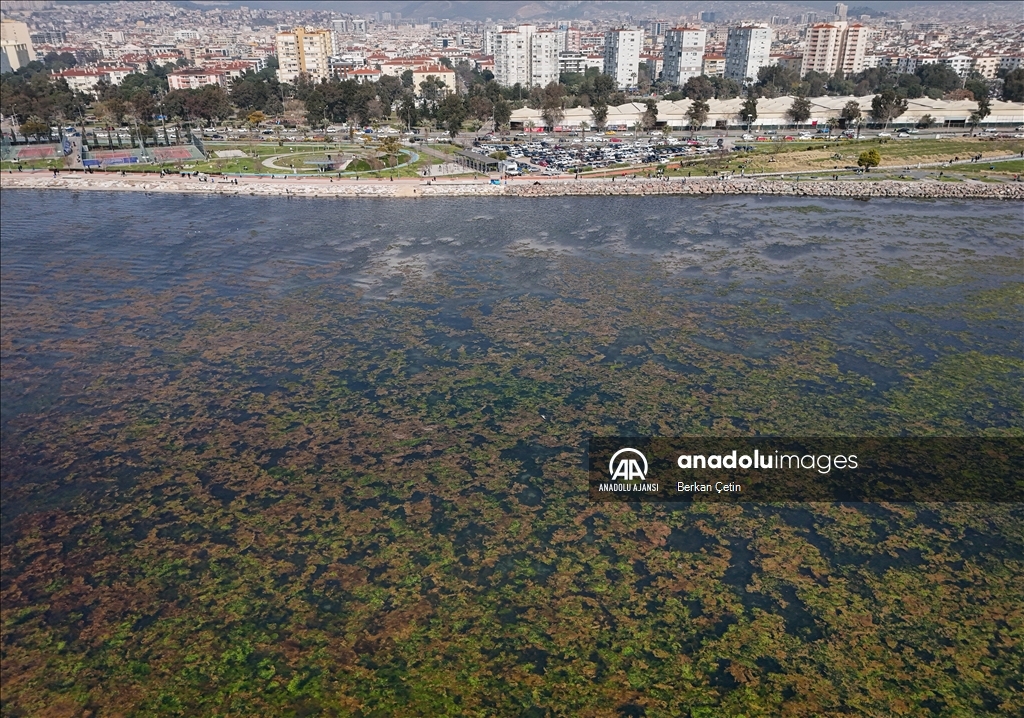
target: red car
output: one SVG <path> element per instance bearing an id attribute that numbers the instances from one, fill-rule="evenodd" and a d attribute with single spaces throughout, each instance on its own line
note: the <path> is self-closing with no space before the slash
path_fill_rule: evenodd
<path id="1" fill-rule="evenodd" d="M 765 142 L 769 141 L 769 138 L 765 136 L 758 136 L 755 141 L 760 142 Z"/>
<path id="2" fill-rule="evenodd" d="M 794 141 L 796 138 L 793 136 L 785 136 L 784 139 L 786 141 Z"/>

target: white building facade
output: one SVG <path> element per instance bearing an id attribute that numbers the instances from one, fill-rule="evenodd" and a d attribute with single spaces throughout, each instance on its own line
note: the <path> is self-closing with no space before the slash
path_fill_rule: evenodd
<path id="1" fill-rule="evenodd" d="M 726 58 L 725 77 L 742 83 L 749 79 L 755 80 L 760 69 L 770 64 L 771 29 L 764 25 L 747 25 L 729 29 L 726 46 Z"/>
<path id="2" fill-rule="evenodd" d="M 690 78 L 702 75 L 703 67 L 704 50 L 706 42 L 706 31 L 698 28 L 676 27 L 666 31 L 664 35 L 663 64 L 662 79 L 676 86 L 683 86 Z"/>
<path id="3" fill-rule="evenodd" d="M 639 60 L 641 51 L 643 47 L 643 31 L 639 29 L 615 29 L 605 34 L 604 59 L 604 74 L 614 77 L 618 90 L 636 87 L 639 79 Z"/>
<path id="4" fill-rule="evenodd" d="M 509 87 L 519 84 L 526 87 L 539 86 L 543 87 L 553 82 L 557 82 L 559 77 L 559 53 L 564 43 L 564 34 L 551 30 L 538 30 L 534 25 L 520 25 L 517 29 L 498 32 L 493 34 L 490 39 L 494 53 L 495 78 L 499 85 Z"/>

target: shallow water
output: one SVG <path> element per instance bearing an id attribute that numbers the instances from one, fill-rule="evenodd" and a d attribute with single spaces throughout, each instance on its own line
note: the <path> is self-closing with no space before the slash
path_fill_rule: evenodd
<path id="1" fill-rule="evenodd" d="M 889 710 L 887 701 L 942 684 L 949 709 L 982 716 L 1013 690 L 1014 655 L 988 643 L 1012 607 L 1024 552 L 1020 506 L 607 507 L 588 504 L 582 446 L 588 435 L 707 434 L 841 435 L 1011 433 L 1022 428 L 1022 251 L 1018 207 L 996 202 L 865 202 L 785 198 L 584 198 L 532 200 L 332 201 L 7 191 L 0 194 L 0 315 L 4 605 L 18 616 L 3 628 L 20 683 L 12 701 L 30 713 L 59 698 L 103 711 L 117 694 L 139 714 L 275 713 L 456 714 L 581 713 L 636 704 L 654 714 L 681 715 L 694 704 L 729 711 Z M 909 591 L 924 598 L 910 621 L 932 659 L 905 663 L 893 646 L 908 638 L 893 617 Z M 987 681 L 942 659 L 941 631 L 965 631 L 959 651 L 985 666 Z M 871 663 L 886 675 L 910 675 L 880 693 L 864 690 Z M 877 628 L 850 647 L 846 615 Z M 993 614 L 972 614 L 982 594 Z M 956 597 L 936 588 L 956 581 Z"/>

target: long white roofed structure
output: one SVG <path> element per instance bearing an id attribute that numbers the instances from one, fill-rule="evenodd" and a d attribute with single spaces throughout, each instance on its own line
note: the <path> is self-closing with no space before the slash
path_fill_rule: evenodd
<path id="1" fill-rule="evenodd" d="M 926 115 L 931 115 L 934 129 L 963 127 L 977 108 L 977 103 L 969 100 L 948 101 L 920 98 L 908 100 L 908 110 L 891 123 L 890 127 L 914 126 Z M 863 122 L 869 122 L 873 96 L 831 96 L 811 98 L 811 118 L 801 126 L 824 126 L 830 118 L 838 118 L 847 102 L 854 101 L 859 104 Z M 758 118 L 751 124 L 754 129 L 793 126 L 785 114 L 795 100 L 790 96 L 758 100 Z M 743 98 L 728 100 L 709 100 L 709 114 L 703 128 L 741 128 L 746 126 L 739 116 Z M 992 100 L 990 107 L 991 113 L 978 127 L 1002 127 L 1024 125 L 1024 104 Z M 606 128 L 618 130 L 632 129 L 646 111 L 646 105 L 640 101 L 616 106 L 609 106 Z M 688 100 L 658 101 L 658 125 L 676 129 L 689 128 L 689 120 L 685 115 L 692 101 Z M 583 121 L 592 129 L 594 124 L 591 108 L 564 109 L 564 117 L 558 127 L 549 129 L 578 130 Z M 546 126 L 539 109 L 522 108 L 512 112 L 511 125 L 517 129 L 530 127 L 540 130 Z"/>

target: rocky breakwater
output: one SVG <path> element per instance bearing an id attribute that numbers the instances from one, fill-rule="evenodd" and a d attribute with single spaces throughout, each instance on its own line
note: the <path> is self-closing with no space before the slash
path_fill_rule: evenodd
<path id="1" fill-rule="evenodd" d="M 1024 200 L 1024 183 L 1009 183 L 869 180 L 863 179 L 789 181 L 776 179 L 742 178 L 725 181 L 711 178 L 658 180 L 632 178 L 569 180 L 515 181 L 502 185 L 481 181 L 423 182 L 411 181 L 296 179 L 246 177 L 238 180 L 211 177 L 208 181 L 171 175 L 163 178 L 141 175 L 114 176 L 102 174 L 93 175 L 65 173 L 55 177 L 48 172 L 0 173 L 0 188 L 54 189 L 231 195 L 324 198 L 370 197 L 385 198 L 435 198 L 461 196 L 555 197 L 574 196 L 738 195 L 766 195 L 850 198 L 995 199 Z"/>
<path id="2" fill-rule="evenodd" d="M 890 198 L 971 199 L 1024 199 L 1024 183 L 1001 183 L 920 181 L 822 180 L 794 181 L 758 179 L 754 178 L 729 180 L 707 179 L 682 181 L 677 179 L 667 180 L 623 179 L 615 182 L 590 180 L 561 182 L 513 183 L 503 187 L 505 196 L 528 197 L 575 196 L 714 195 L 723 194 L 833 197 L 862 199 L 871 197 Z"/>
<path id="3" fill-rule="evenodd" d="M 226 178 L 212 178 L 208 181 L 202 181 L 197 178 L 173 176 L 162 178 L 142 176 L 121 176 L 69 174 L 58 175 L 35 173 L 0 174 L 0 188 L 49 189 L 115 191 L 130 191 L 152 193 L 182 193 L 211 195 L 310 197 L 395 197 L 410 189 L 391 182 L 368 182 L 281 180 L 246 178 L 239 180 L 237 184 Z"/>

